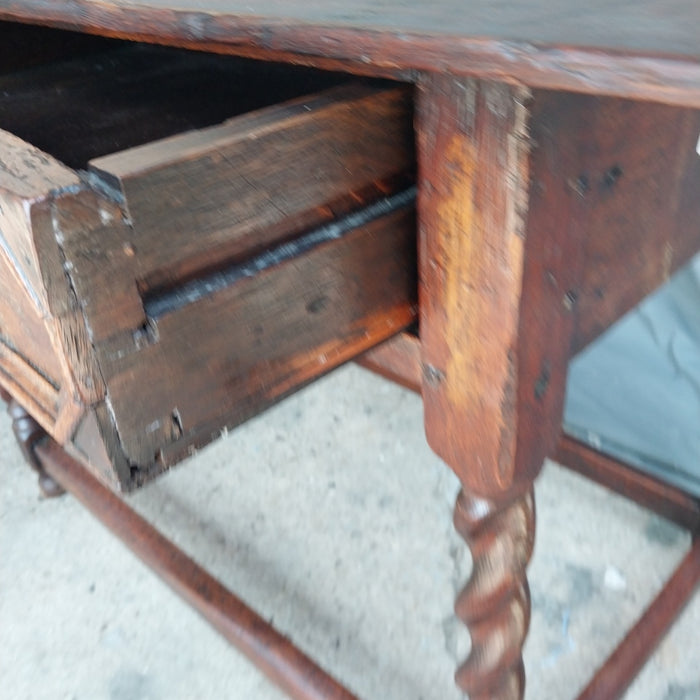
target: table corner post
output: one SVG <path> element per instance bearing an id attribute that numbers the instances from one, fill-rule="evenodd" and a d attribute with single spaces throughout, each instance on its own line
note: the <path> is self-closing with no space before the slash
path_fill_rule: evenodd
<path id="1" fill-rule="evenodd" d="M 559 436 L 572 321 L 561 310 L 560 292 L 544 289 L 549 253 L 541 238 L 553 232 L 545 230 L 530 235 L 529 213 L 531 180 L 530 92 L 526 88 L 431 73 L 419 79 L 416 116 L 418 151 L 419 280 L 422 381 L 426 434 L 432 449 L 454 470 L 463 485 L 455 509 L 455 526 L 472 550 L 472 575 L 454 606 L 458 616 L 468 626 L 473 644 L 467 660 L 457 669 L 456 683 L 474 699 L 519 700 L 524 694 L 522 651 L 529 623 L 530 601 L 526 570 L 533 549 L 535 522 L 533 483 L 547 454 L 551 453 Z"/>

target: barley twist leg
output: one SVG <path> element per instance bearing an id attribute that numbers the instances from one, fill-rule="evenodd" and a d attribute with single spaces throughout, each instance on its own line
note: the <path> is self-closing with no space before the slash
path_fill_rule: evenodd
<path id="1" fill-rule="evenodd" d="M 25 459 L 29 465 L 37 474 L 40 491 L 44 497 L 51 498 L 64 494 L 63 488 L 45 472 L 34 451 L 35 445 L 45 437 L 45 431 L 41 427 L 16 400 L 11 397 L 6 391 L 2 390 L 0 397 L 8 403 L 8 411 L 12 419 L 13 431 Z"/>
<path id="2" fill-rule="evenodd" d="M 467 543 L 472 553 L 473 565 L 471 577 L 457 599 L 455 606 L 456 614 L 468 627 L 472 642 L 470 654 L 456 672 L 456 683 L 474 700 L 523 700 L 525 676 L 522 658 L 522 648 L 527 634 L 530 617 L 530 596 L 525 570 L 533 550 L 535 523 L 534 497 L 532 491 L 505 504 L 467 495 L 463 490 L 457 500 L 454 517 L 455 528 Z"/>

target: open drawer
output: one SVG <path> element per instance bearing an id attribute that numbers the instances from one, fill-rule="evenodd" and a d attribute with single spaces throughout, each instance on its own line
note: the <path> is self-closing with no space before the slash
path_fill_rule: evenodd
<path id="1" fill-rule="evenodd" d="M 350 82 L 343 76 L 169 49 L 126 44 L 0 77 L 0 381 L 56 440 L 81 456 L 103 480 L 125 489 L 133 488 L 219 434 L 323 373 L 375 345 L 413 322 L 416 313 L 415 232 L 413 205 L 414 156 L 410 89 L 397 84 Z"/>

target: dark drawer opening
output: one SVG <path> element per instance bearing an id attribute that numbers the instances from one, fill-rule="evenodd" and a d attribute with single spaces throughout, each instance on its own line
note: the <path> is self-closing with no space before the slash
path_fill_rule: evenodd
<path id="1" fill-rule="evenodd" d="M 42 64 L 17 69 L 0 75 L 0 128 L 9 131 L 75 169 L 83 169 L 91 159 L 185 131 L 213 125 L 241 114 L 346 82 L 349 76 L 299 67 L 253 61 L 234 57 L 128 42 L 101 40 L 77 34 L 14 26 L 22 35 L 22 46 L 37 46 L 38 60 L 42 57 L 50 59 Z M 0 35 L 9 34 L 8 45 L 20 42 L 4 24 Z"/>

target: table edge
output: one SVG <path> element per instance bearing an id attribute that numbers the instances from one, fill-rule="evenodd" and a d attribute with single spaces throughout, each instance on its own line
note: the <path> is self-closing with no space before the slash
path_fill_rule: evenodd
<path id="1" fill-rule="evenodd" d="M 692 57 L 558 45 L 550 45 L 476 37 L 465 37 L 382 29 L 314 24 L 292 19 L 259 17 L 220 13 L 215 15 L 187 10 L 163 9 L 136 4 L 121 7 L 92 0 L 73 0 L 68 3 L 49 3 L 44 0 L 15 0 L 0 8 L 0 20 L 37 24 L 101 35 L 221 52 L 268 60 L 279 60 L 370 75 L 391 76 L 415 82 L 420 72 L 440 72 L 525 85 L 531 87 L 637 99 L 689 107 L 700 108 L 700 60 Z"/>

